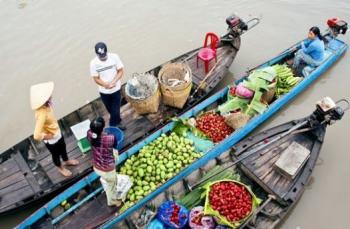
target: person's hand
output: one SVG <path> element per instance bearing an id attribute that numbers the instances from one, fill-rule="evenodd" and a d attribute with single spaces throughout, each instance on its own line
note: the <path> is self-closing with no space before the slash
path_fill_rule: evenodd
<path id="1" fill-rule="evenodd" d="M 53 138 L 55 136 L 51 133 L 47 133 L 46 135 L 45 133 L 44 140 L 48 140 Z"/>
<path id="2" fill-rule="evenodd" d="M 111 89 L 116 86 L 116 83 L 113 82 L 109 84 L 109 88 L 107 89 Z"/>
<path id="3" fill-rule="evenodd" d="M 107 89 L 110 89 L 114 87 L 115 87 L 116 84 L 112 82 L 113 83 L 109 83 L 105 85 L 106 90 Z"/>

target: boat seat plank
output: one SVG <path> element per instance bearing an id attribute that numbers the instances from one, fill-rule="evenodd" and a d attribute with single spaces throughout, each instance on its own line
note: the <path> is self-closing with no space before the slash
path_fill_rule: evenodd
<path id="1" fill-rule="evenodd" d="M 3 211 L 8 208 L 9 209 L 11 209 L 13 204 L 14 205 L 21 203 L 25 198 L 26 198 L 30 197 L 34 195 L 34 193 L 30 185 L 27 185 L 20 188 L 7 193 L 6 195 L 2 196 L 1 197 L 0 207 L 0 211 Z"/>
<path id="2" fill-rule="evenodd" d="M 96 198 L 84 205 L 76 211 L 74 215 L 71 215 L 64 220 L 60 223 L 58 228 L 62 229 L 79 228 L 93 228 L 99 222 L 103 220 L 104 221 L 115 214 L 113 210 L 115 207 L 108 207 L 106 204 L 106 197 L 104 192 Z"/>
<path id="3" fill-rule="evenodd" d="M 14 183 L 22 181 L 20 180 L 25 180 L 25 178 L 23 174 L 22 174 L 21 171 L 17 172 L 11 175 L 0 181 L 0 190 L 7 187 L 12 185 Z"/>
<path id="4" fill-rule="evenodd" d="M 42 190 L 34 175 L 29 167 L 27 163 L 19 151 L 13 155 L 13 156 L 22 173 L 24 174 L 25 178 L 28 182 L 32 189 L 34 193 L 37 193 L 41 191 Z"/>
<path id="5" fill-rule="evenodd" d="M 79 114 L 83 121 L 84 120 L 89 119 L 90 121 L 97 117 L 97 116 L 94 110 L 91 105 L 92 104 L 88 104 L 78 110 L 79 112 Z"/>
<path id="6" fill-rule="evenodd" d="M 10 176 L 15 173 L 19 171 L 20 170 L 13 158 L 11 158 L 7 160 L 0 165 L 0 180 L 2 180 L 9 176 Z"/>
<path id="7" fill-rule="evenodd" d="M 50 167 L 54 166 L 53 162 L 52 161 L 52 157 L 50 153 L 49 155 L 48 155 L 44 158 L 41 160 L 40 161 L 40 165 L 45 169 L 43 170 L 47 170 L 48 169 L 45 167 Z M 68 157 L 72 159 L 78 156 L 75 155 L 79 155 L 82 154 L 78 148 L 75 148 L 75 149 L 69 152 L 68 153 Z"/>
<path id="8" fill-rule="evenodd" d="M 76 176 L 85 172 L 92 166 L 91 162 L 91 158 L 90 154 L 82 155 L 79 151 L 79 154 L 75 154 L 75 157 L 71 157 L 78 160 L 79 161 L 79 165 L 75 166 L 67 166 L 68 169 L 73 173 L 72 177 L 67 178 L 63 176 L 60 174 L 55 166 L 52 166 L 46 167 L 46 173 L 50 179 L 54 184 L 57 184 L 66 180 L 68 180 Z"/>
<path id="9" fill-rule="evenodd" d="M 13 183 L 12 184 L 1 189 L 0 190 L 0 197 L 1 197 L 7 194 L 8 193 L 15 191 L 29 185 L 29 184 L 26 179 L 21 179 L 20 181 Z M 1 205 L 1 200 L 0 202 L 0 207 Z"/>

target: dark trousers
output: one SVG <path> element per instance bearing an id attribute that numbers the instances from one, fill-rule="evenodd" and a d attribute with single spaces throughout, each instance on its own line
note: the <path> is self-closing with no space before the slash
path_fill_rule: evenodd
<path id="1" fill-rule="evenodd" d="M 67 161 L 68 159 L 66 148 L 66 145 L 63 136 L 62 136 L 59 141 L 54 144 L 50 145 L 52 144 L 45 143 L 46 146 L 50 152 L 52 156 L 53 164 L 54 162 L 55 166 L 60 167 L 61 165 L 61 163 L 60 158 L 61 156 L 63 161 Z"/>
<path id="2" fill-rule="evenodd" d="M 116 126 L 121 122 L 120 115 L 121 95 L 120 90 L 117 91 L 111 94 L 106 94 L 100 93 L 101 98 L 106 108 L 110 115 L 110 119 L 109 124 L 111 126 Z"/>

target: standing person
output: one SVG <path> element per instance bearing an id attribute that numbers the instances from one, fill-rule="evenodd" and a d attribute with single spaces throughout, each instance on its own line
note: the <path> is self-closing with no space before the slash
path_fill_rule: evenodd
<path id="1" fill-rule="evenodd" d="M 90 130 L 88 130 L 87 137 L 92 147 L 92 162 L 94 171 L 107 183 L 105 188 L 107 200 L 107 205 L 112 206 L 114 205 L 118 207 L 122 204 L 122 200 L 116 199 L 116 194 L 117 179 L 116 166 L 118 159 L 118 151 L 114 149 L 115 143 L 117 140 L 114 135 L 108 134 L 103 131 L 105 124 L 103 117 L 99 117 L 90 122 Z"/>
<path id="2" fill-rule="evenodd" d="M 47 82 L 45 83 L 38 84 L 31 86 L 30 91 L 31 107 L 35 112 L 35 118 L 36 120 L 34 134 L 34 139 L 38 141 L 43 141 L 50 152 L 52 156 L 53 163 L 57 168 L 58 170 L 63 176 L 68 177 L 72 175 L 71 171 L 65 168 L 64 165 L 75 165 L 79 164 L 79 161 L 72 159 L 68 159 L 65 142 L 60 130 L 57 120 L 54 115 L 52 107 L 52 95 L 54 87 L 54 82 Z M 63 166 L 61 163 L 61 158 L 63 161 Z"/>
<path id="3" fill-rule="evenodd" d="M 325 38 L 321 35 L 320 30 L 318 27 L 315 26 L 309 29 L 307 40 L 302 42 L 301 45 L 301 49 L 297 51 L 294 60 L 293 66 L 294 68 L 298 68 L 302 61 L 308 65 L 309 65 L 313 67 L 319 66 L 322 62 L 324 58 L 325 46 L 324 42 Z"/>
<path id="4" fill-rule="evenodd" d="M 120 129 L 125 130 L 125 127 L 121 125 L 120 111 L 121 95 L 120 91 L 121 87 L 121 79 L 124 73 L 124 67 L 118 55 L 113 53 L 108 53 L 106 43 L 100 42 L 95 45 L 95 50 L 96 56 L 90 63 L 90 72 L 96 84 L 99 85 L 99 92 L 102 100 L 106 108 L 110 115 L 109 126 L 118 126 Z"/>

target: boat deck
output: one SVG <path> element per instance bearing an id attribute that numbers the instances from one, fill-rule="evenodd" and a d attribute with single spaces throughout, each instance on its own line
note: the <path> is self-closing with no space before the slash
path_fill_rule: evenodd
<path id="1" fill-rule="evenodd" d="M 1 167 L 0 180 L 0 203 L 1 205 L 0 210 L 5 211 L 12 208 L 14 205 L 16 206 L 21 204 L 23 200 L 41 191 L 40 185 L 38 183 L 29 167 L 20 153 L 14 153 L 12 158 L 3 163 Z"/>
<path id="2" fill-rule="evenodd" d="M 270 147 L 268 147 L 259 153 L 254 155 L 246 160 L 242 161 L 242 165 L 244 166 L 245 170 L 252 174 L 256 177 L 262 182 L 271 190 L 281 198 L 287 194 L 295 184 L 295 179 L 290 179 L 280 173 L 274 166 L 276 162 L 280 157 L 282 152 L 290 145 L 294 142 L 296 142 L 308 149 L 312 149 L 314 142 L 309 138 L 305 136 L 300 134 L 301 135 L 295 135 L 291 137 L 287 140 L 281 144 L 281 142 L 276 143 L 279 145 L 274 144 Z"/>
<path id="3" fill-rule="evenodd" d="M 101 224 L 114 215 L 116 211 L 115 207 L 109 207 L 105 204 L 106 200 L 105 192 L 96 198 L 95 201 L 91 201 L 89 202 L 81 208 L 84 212 L 85 214 L 83 218 L 79 217 L 72 217 L 64 220 L 60 223 L 58 228 L 65 229 L 77 228 L 76 227 L 76 225 L 79 225 L 79 228 L 94 228 Z"/>

